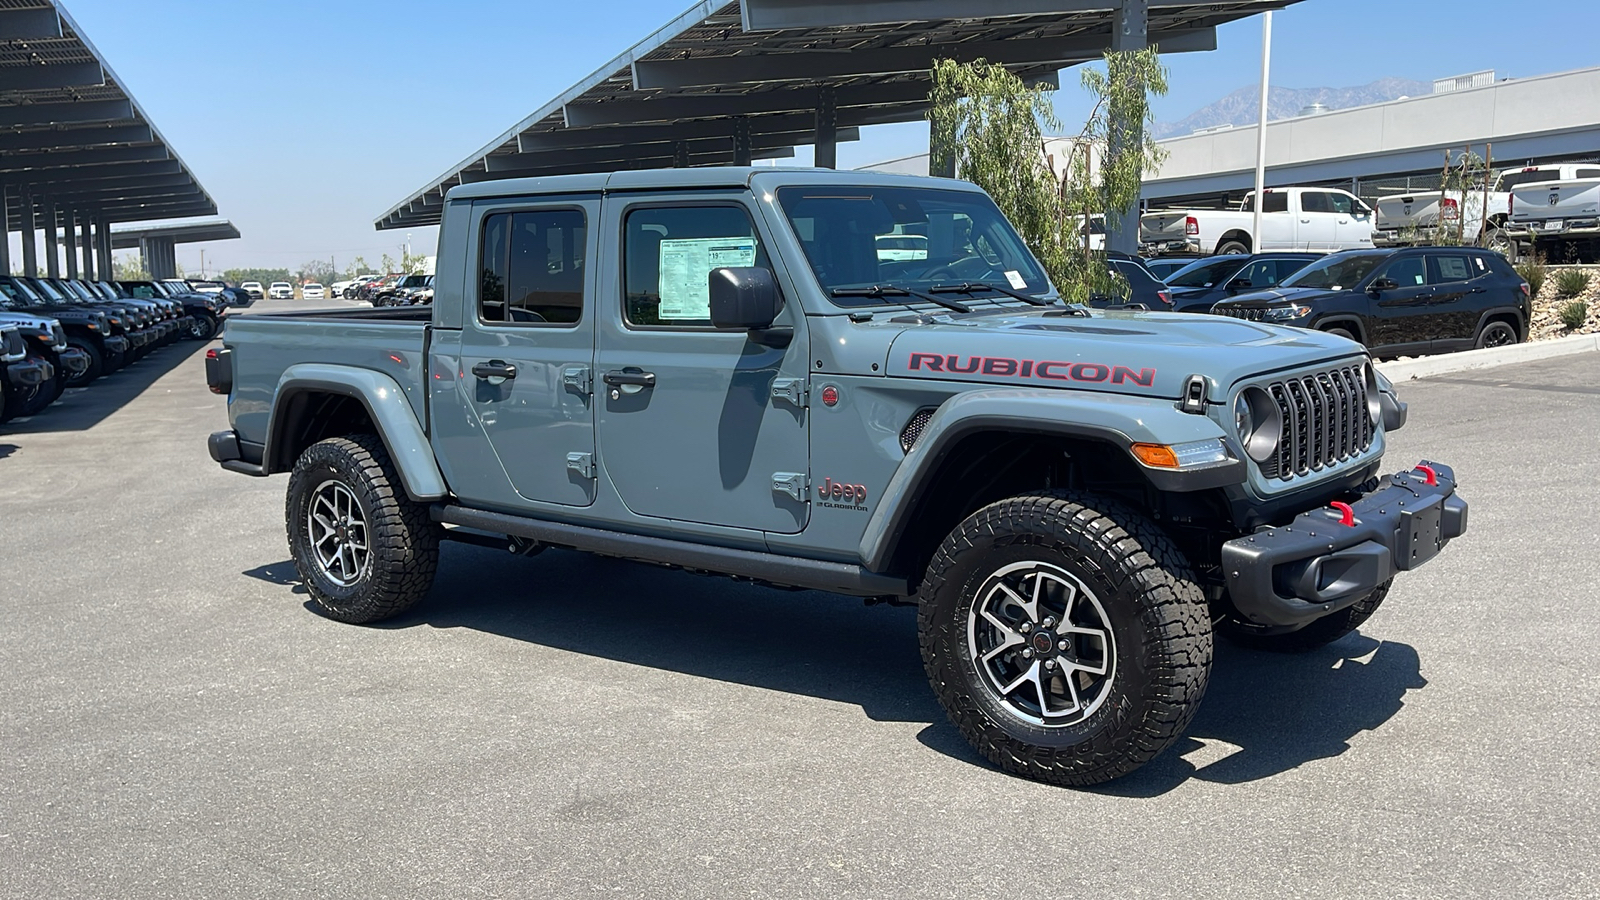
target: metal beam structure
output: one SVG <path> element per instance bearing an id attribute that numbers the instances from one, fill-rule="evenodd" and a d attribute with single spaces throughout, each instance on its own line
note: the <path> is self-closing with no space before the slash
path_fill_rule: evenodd
<path id="1" fill-rule="evenodd" d="M 818 165 L 836 165 L 836 143 L 848 129 L 924 118 L 934 60 L 983 58 L 1002 64 L 1030 83 L 1055 84 L 1060 68 L 1097 58 L 1110 47 L 1157 44 L 1167 53 L 1215 50 L 1217 26 L 1300 0 L 1003 0 L 982 4 L 967 0 L 702 0 L 556 97 L 466 159 L 399 202 L 374 222 L 378 229 L 419 227 L 438 223 L 444 194 L 456 184 L 529 174 L 552 175 L 640 167 L 738 164 L 763 157 L 763 150 L 812 144 Z M 696 152 L 697 141 L 722 146 L 726 151 Z M 654 148 L 646 155 L 620 152 L 637 146 Z"/>
<path id="2" fill-rule="evenodd" d="M 93 259 L 111 223 L 216 214 L 216 204 L 57 0 L 3 0 L 0 16 L 0 181 L 8 186 L 7 201 L 0 210 L 0 240 L 14 229 L 22 230 L 22 264 L 33 271 L 38 266 L 37 226 L 42 221 L 46 268 L 57 271 L 65 249 L 68 271 L 109 272 L 108 261 Z"/>

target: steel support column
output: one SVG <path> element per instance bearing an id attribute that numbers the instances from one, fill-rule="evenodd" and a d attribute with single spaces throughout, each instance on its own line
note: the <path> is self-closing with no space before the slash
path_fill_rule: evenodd
<path id="1" fill-rule="evenodd" d="M 1112 35 L 1111 49 L 1115 52 L 1140 51 L 1148 48 L 1148 14 L 1149 0 L 1122 0 L 1118 9 Z M 1121 211 L 1120 222 L 1108 214 L 1106 244 L 1107 249 L 1135 255 L 1138 251 L 1140 206 L 1137 198 L 1129 209 Z M 1143 122 L 1110 122 L 1110 132 L 1116 143 L 1109 149 L 1112 154 L 1122 151 L 1137 153 L 1143 141 Z"/>
<path id="2" fill-rule="evenodd" d="M 21 247 L 24 274 L 30 277 L 38 274 L 36 236 L 35 228 L 36 222 L 36 213 L 35 202 L 30 189 L 24 185 L 20 192 L 21 228 Z"/>
<path id="3" fill-rule="evenodd" d="M 76 211 L 69 207 L 62 206 L 61 211 L 63 230 L 63 245 L 65 253 L 65 269 L 66 277 L 70 280 L 77 280 L 79 276 L 79 264 L 77 230 L 77 218 Z"/>
<path id="4" fill-rule="evenodd" d="M 80 269 L 85 279 L 91 281 L 96 280 L 96 270 L 94 264 L 92 225 L 91 217 L 89 213 L 79 209 L 77 216 L 80 228 L 81 241 L 79 247 L 81 258 Z"/>
<path id="5" fill-rule="evenodd" d="M 9 222 L 11 206 L 10 199 L 10 186 L 0 181 L 0 275 L 9 275 L 12 270 L 12 265 L 9 240 Z"/>
<path id="6" fill-rule="evenodd" d="M 733 135 L 734 151 L 734 166 L 749 166 L 752 161 L 752 140 L 750 123 L 747 117 L 739 116 L 734 119 L 734 131 Z"/>
<path id="7" fill-rule="evenodd" d="M 835 91 L 830 87 L 822 87 L 819 91 L 816 113 L 814 148 L 815 160 L 814 165 L 820 168 L 837 169 L 837 115 Z"/>
<path id="8" fill-rule="evenodd" d="M 98 268 L 104 280 L 113 280 L 115 276 L 110 229 L 108 219 L 101 214 L 96 216 L 97 252 L 99 257 Z"/>
<path id="9" fill-rule="evenodd" d="M 153 279 L 168 279 L 177 277 L 175 254 L 175 243 L 172 238 L 152 237 L 140 239 L 140 250 L 145 269 Z"/>
<path id="10" fill-rule="evenodd" d="M 57 230 L 58 226 L 57 215 L 57 210 L 53 199 L 47 197 L 43 200 L 44 226 L 44 235 L 46 258 L 45 262 L 46 276 L 50 278 L 60 278 L 60 249 Z"/>

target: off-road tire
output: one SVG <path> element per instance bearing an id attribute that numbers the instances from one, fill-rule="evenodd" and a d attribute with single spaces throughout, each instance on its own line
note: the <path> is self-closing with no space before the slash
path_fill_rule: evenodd
<path id="1" fill-rule="evenodd" d="M 1167 749 L 1189 725 L 1207 686 L 1214 647 L 1207 604 L 1186 562 L 1169 538 L 1138 512 L 1115 500 L 1077 492 L 1051 491 L 1016 496 L 982 508 L 959 525 L 940 546 L 919 589 L 919 633 L 922 656 L 931 685 L 952 722 L 979 753 L 1007 772 L 1056 785 L 1083 786 L 1104 782 L 1132 772 Z M 1068 725 L 1039 725 L 1015 715 L 980 673 L 969 646 L 968 618 L 992 574 L 1021 560 L 1037 560 L 1069 573 L 1100 601 L 1115 643 L 1115 664 L 1101 703 L 1085 719 Z"/>
<path id="2" fill-rule="evenodd" d="M 75 378 L 69 378 L 68 383 L 74 387 L 85 385 L 97 379 L 107 371 L 105 356 L 94 342 L 75 337 L 68 337 L 69 346 L 83 351 L 89 357 L 89 363 L 85 371 Z"/>
<path id="3" fill-rule="evenodd" d="M 208 341 L 214 338 L 219 330 L 220 324 L 217 317 L 205 312 L 196 312 L 190 315 L 191 321 L 184 333 L 184 337 L 191 340 Z"/>
<path id="4" fill-rule="evenodd" d="M 21 401 L 17 416 L 32 416 L 40 414 L 63 395 L 66 385 L 66 373 L 57 363 L 57 372 L 53 378 L 36 386 L 22 389 L 19 393 Z"/>
<path id="5" fill-rule="evenodd" d="M 405 494 L 400 478 L 381 440 L 373 434 L 326 439 L 309 447 L 296 462 L 289 481 L 286 500 L 286 524 L 291 555 L 302 580 L 319 612 L 334 620 L 359 624 L 375 622 L 399 615 L 418 603 L 432 587 L 439 554 L 439 526 L 432 522 L 426 505 L 412 500 Z M 341 585 L 325 573 L 312 551 L 307 511 L 315 491 L 330 481 L 337 482 L 354 495 L 365 521 L 369 561 L 363 573 L 350 585 Z"/>
<path id="6" fill-rule="evenodd" d="M 1392 579 L 1385 582 L 1365 598 L 1346 608 L 1293 631 L 1250 623 L 1231 612 L 1216 623 L 1216 632 L 1232 643 L 1252 649 L 1279 653 L 1301 653 L 1315 650 L 1334 642 L 1353 632 L 1373 615 L 1385 598 L 1392 584 Z"/>
<path id="7" fill-rule="evenodd" d="M 1218 245 L 1215 256 L 1246 254 L 1252 253 L 1250 247 L 1244 243 L 1235 239 L 1231 239 Z"/>
<path id="8" fill-rule="evenodd" d="M 1477 349 L 1514 345 L 1521 341 L 1515 327 L 1503 320 L 1495 320 L 1486 323 L 1480 331 L 1475 343 Z"/>

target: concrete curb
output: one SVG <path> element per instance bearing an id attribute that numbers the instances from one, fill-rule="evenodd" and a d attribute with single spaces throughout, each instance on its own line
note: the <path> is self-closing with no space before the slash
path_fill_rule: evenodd
<path id="1" fill-rule="evenodd" d="M 1561 339 L 1526 343 L 1505 347 L 1460 352 L 1377 364 L 1377 368 L 1392 381 L 1397 382 L 1588 352 L 1600 352 L 1600 334 L 1586 334 Z"/>

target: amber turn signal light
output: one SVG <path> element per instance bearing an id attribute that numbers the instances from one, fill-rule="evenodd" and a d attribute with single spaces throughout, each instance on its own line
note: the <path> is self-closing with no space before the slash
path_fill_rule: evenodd
<path id="1" fill-rule="evenodd" d="M 1179 467 L 1179 462 L 1176 454 L 1170 446 L 1160 444 L 1136 443 L 1131 446 L 1133 454 L 1141 463 L 1154 468 L 1175 469 Z"/>

